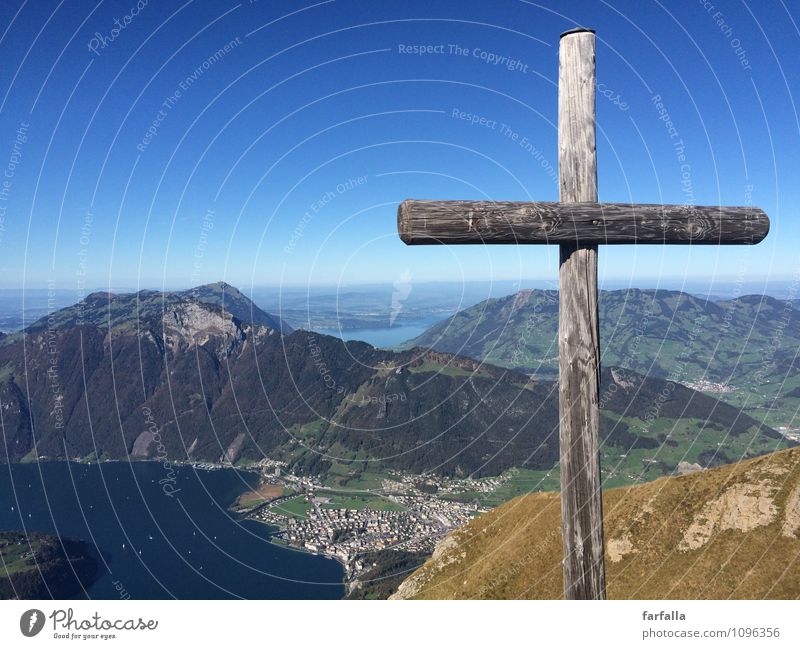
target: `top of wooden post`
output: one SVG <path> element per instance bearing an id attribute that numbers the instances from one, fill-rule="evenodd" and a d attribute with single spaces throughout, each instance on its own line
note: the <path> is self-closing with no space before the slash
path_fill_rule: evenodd
<path id="1" fill-rule="evenodd" d="M 595 29 L 583 27 L 576 27 L 561 33 L 560 38 L 572 34 L 586 32 L 590 33 L 595 34 Z"/>

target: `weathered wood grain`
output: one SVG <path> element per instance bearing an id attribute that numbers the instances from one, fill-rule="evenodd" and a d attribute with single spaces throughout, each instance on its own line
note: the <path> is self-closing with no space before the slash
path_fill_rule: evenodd
<path id="1" fill-rule="evenodd" d="M 398 207 L 398 229 L 402 240 L 409 245 L 442 244 L 661 244 L 756 244 L 765 238 L 769 230 L 769 219 L 761 209 L 752 206 L 734 207 L 582 202 L 515 202 L 406 200 Z"/>
<path id="2" fill-rule="evenodd" d="M 604 545 L 599 448 L 599 394 L 600 362 L 597 273 L 597 244 L 586 244 L 581 229 L 573 228 L 572 242 L 560 245 L 559 337 L 560 479 L 562 522 L 564 595 L 566 599 L 605 599 Z M 597 202 L 595 103 L 595 36 L 592 31 L 581 30 L 562 34 L 559 53 L 558 132 L 560 195 L 562 203 Z"/>

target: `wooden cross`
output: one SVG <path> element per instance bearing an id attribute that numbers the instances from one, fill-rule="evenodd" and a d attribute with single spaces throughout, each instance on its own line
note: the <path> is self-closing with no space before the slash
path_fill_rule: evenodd
<path id="1" fill-rule="evenodd" d="M 754 207 L 707 207 L 680 205 L 597 203 L 595 100 L 595 30 L 575 29 L 561 35 L 559 53 L 558 116 L 558 157 L 561 203 L 405 200 L 398 208 L 399 237 L 407 244 L 556 244 L 560 245 L 559 335 L 560 474 L 562 518 L 564 594 L 567 599 L 605 599 L 604 547 L 599 448 L 599 387 L 600 369 L 597 273 L 597 244 L 756 244 L 768 233 L 769 221 L 764 211 Z"/>

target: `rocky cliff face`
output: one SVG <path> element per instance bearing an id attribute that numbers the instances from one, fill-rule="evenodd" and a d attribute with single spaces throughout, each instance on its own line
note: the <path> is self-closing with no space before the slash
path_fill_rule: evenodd
<path id="1" fill-rule="evenodd" d="M 193 345 L 200 346 L 206 345 L 213 340 L 221 343 L 226 351 L 231 352 L 247 338 L 245 327 L 224 311 L 212 309 L 205 305 L 194 302 L 188 302 L 175 308 L 171 308 L 165 312 L 162 318 L 163 337 L 165 343 L 170 350 L 185 349 Z"/>

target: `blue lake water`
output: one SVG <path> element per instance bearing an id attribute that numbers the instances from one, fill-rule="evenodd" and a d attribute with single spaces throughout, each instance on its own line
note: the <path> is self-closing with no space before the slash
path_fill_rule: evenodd
<path id="1" fill-rule="evenodd" d="M 347 341 L 356 340 L 366 342 L 374 347 L 385 348 L 392 348 L 420 335 L 442 318 L 436 318 L 416 323 L 391 327 L 342 330 L 337 328 L 331 329 L 314 329 L 319 333 L 337 337 Z"/>
<path id="2" fill-rule="evenodd" d="M 344 595 L 342 566 L 335 561 L 279 546 L 269 541 L 270 527 L 255 522 L 238 520 L 226 509 L 238 495 L 256 482 L 255 474 L 229 470 L 204 471 L 185 466 L 174 469 L 176 494 L 169 498 L 158 483 L 169 475 L 158 462 L 111 462 L 91 465 L 67 462 L 48 463 L 0 465 L 0 530 L 25 530 L 55 533 L 84 540 L 94 547 L 99 564 L 99 578 L 86 594 L 93 599 L 117 599 L 121 587 L 133 598 L 223 599 L 228 598 L 279 599 L 338 599 Z"/>

